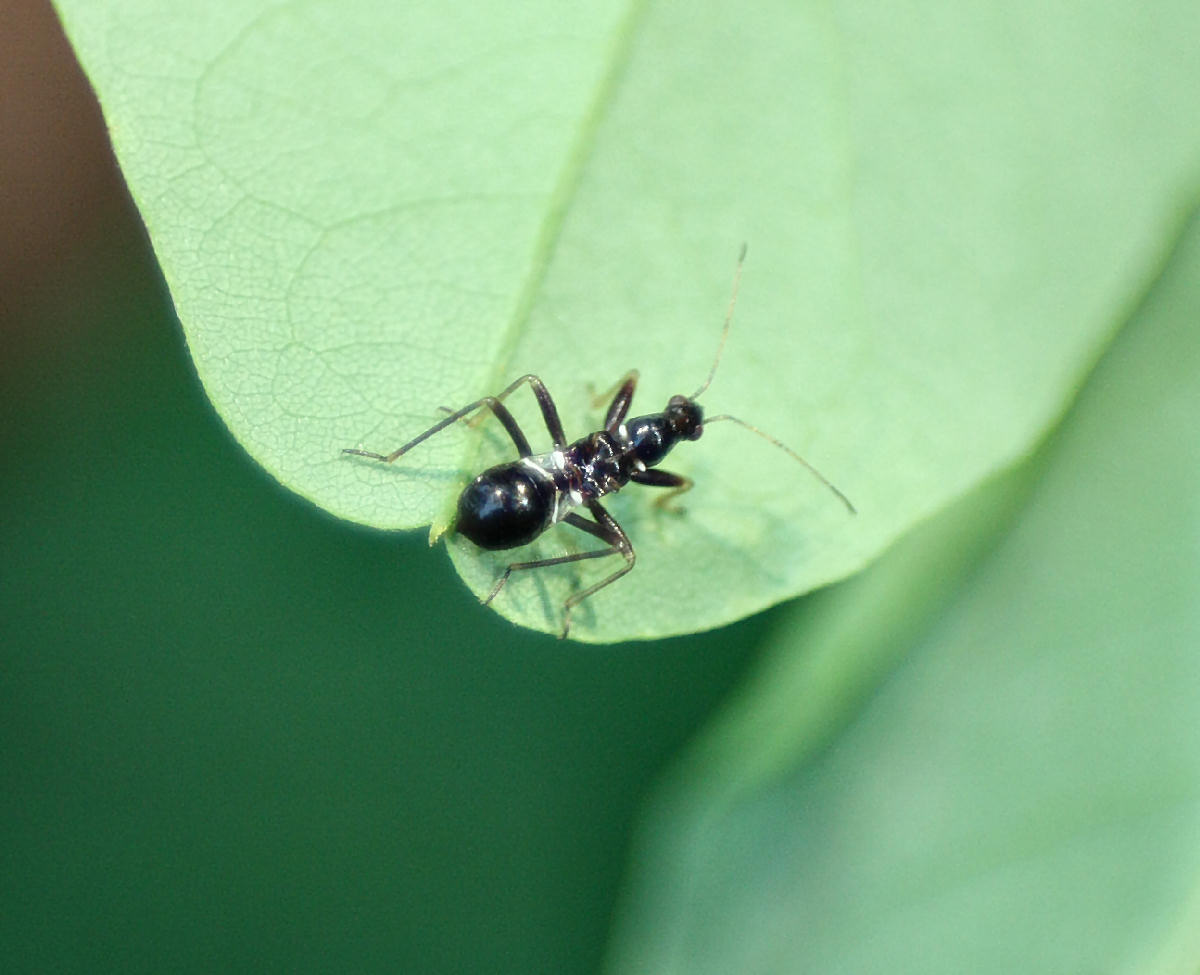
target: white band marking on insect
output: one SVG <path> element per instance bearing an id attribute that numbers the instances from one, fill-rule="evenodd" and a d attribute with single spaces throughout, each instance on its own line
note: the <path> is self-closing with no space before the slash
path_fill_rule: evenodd
<path id="1" fill-rule="evenodd" d="M 537 459 L 530 457 L 521 458 L 521 463 L 542 476 L 542 477 L 553 481 L 553 474 L 540 464 Z"/>

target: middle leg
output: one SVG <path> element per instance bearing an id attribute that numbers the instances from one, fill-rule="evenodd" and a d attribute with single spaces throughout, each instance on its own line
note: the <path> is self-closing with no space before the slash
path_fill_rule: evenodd
<path id="1" fill-rule="evenodd" d="M 569 631 L 572 610 L 576 605 L 617 580 L 632 570 L 635 564 L 636 556 L 630 540 L 618 523 L 596 499 L 587 501 L 588 510 L 596 521 L 596 526 L 589 526 L 586 530 L 610 542 L 613 551 L 618 552 L 625 558 L 625 564 L 608 576 L 583 590 L 572 595 L 564 603 L 564 624 L 561 638 L 565 638 Z M 582 528 L 587 522 L 583 518 L 570 522 Z"/>
<path id="2" fill-rule="evenodd" d="M 625 558 L 626 564 L 601 581 L 569 597 L 564 604 L 564 622 L 560 638 L 565 638 L 569 633 L 571 611 L 575 605 L 622 576 L 633 568 L 635 557 L 630 541 L 618 524 L 597 501 L 590 501 L 588 507 L 596 521 L 590 521 L 573 512 L 566 514 L 563 521 L 608 543 L 608 548 L 537 560 L 509 564 L 482 603 L 488 605 L 502 589 L 513 572 L 548 567 L 619 554 Z"/>
<path id="3" fill-rule="evenodd" d="M 482 601 L 483 605 L 488 605 L 500 592 L 513 572 L 562 565 L 584 560 L 609 556 L 619 553 L 619 549 L 612 544 L 612 540 L 600 525 L 588 520 L 573 512 L 563 515 L 563 521 L 611 544 L 608 548 L 549 558 L 509 564 L 498 579 L 489 593 Z"/>

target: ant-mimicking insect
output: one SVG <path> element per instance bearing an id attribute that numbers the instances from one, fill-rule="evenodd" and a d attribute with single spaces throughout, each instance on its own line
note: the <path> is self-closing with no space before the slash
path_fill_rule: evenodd
<path id="1" fill-rule="evenodd" d="M 705 424 L 729 420 L 763 438 L 802 464 L 843 503 L 852 515 L 857 512 L 850 500 L 810 463 L 780 441 L 748 423 L 728 414 L 705 418 L 697 401 L 713 381 L 729 331 L 747 247 L 743 245 L 737 262 L 733 286 L 717 352 L 706 380 L 691 396 L 673 395 L 662 412 L 627 419 L 639 373 L 631 369 L 617 384 L 602 429 L 568 444 L 554 401 L 540 378 L 532 373 L 520 377 L 495 396 L 485 396 L 457 410 L 388 455 L 347 447 L 342 452 L 391 464 L 414 447 L 482 407 L 488 407 L 503 426 L 519 452 L 519 459 L 492 466 L 476 477 L 460 494 L 454 530 L 487 551 L 509 549 L 529 544 L 559 521 L 600 539 L 606 548 L 508 565 L 482 603 L 489 605 L 515 571 L 543 568 L 620 554 L 625 564 L 606 577 L 565 599 L 561 639 L 569 635 L 572 608 L 631 571 L 636 561 L 631 540 L 599 500 L 631 483 L 670 489 L 656 501 L 660 505 L 694 486 L 692 479 L 656 467 L 679 441 L 700 439 Z M 553 451 L 535 455 L 522 429 L 502 401 L 526 382 L 530 385 L 553 443 Z M 572 509 L 586 507 L 593 520 L 586 519 Z"/>

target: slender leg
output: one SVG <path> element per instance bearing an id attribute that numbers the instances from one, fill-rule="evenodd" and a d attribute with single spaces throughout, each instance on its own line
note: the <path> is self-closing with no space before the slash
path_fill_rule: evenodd
<path id="1" fill-rule="evenodd" d="M 496 401 L 503 400 L 524 383 L 528 383 L 533 391 L 543 417 L 544 422 L 556 449 L 562 449 L 567 443 L 563 426 L 552 397 L 542 380 L 534 374 L 526 374 L 513 382 L 495 397 Z M 477 420 L 467 421 L 473 425 Z M 528 452 L 520 454 L 528 457 Z M 493 412 L 497 411 L 493 405 Z"/>
<path id="2" fill-rule="evenodd" d="M 566 444 L 565 434 L 553 400 L 541 379 L 534 374 L 526 374 L 512 383 L 496 396 L 483 397 L 456 411 L 441 407 L 448 415 L 432 427 L 387 455 L 353 448 L 345 448 L 342 452 L 391 463 L 422 442 L 478 409 L 487 405 L 502 424 L 517 448 L 520 457 L 526 457 L 533 454 L 528 441 L 515 419 L 501 401 L 524 383 L 528 382 L 533 390 L 543 416 L 544 421 L 557 449 L 562 449 Z"/>
<path id="3" fill-rule="evenodd" d="M 592 408 L 598 408 L 613 397 L 621 387 L 632 380 L 635 386 L 640 374 L 637 369 L 631 369 L 610 387 L 603 392 L 597 393 L 594 384 L 588 382 L 587 391 L 592 398 L 591 403 Z"/>
<path id="4" fill-rule="evenodd" d="M 670 488 L 670 490 L 656 498 L 655 504 L 662 509 L 675 512 L 683 510 L 678 506 L 670 503 L 675 497 L 691 489 L 694 483 L 690 478 L 671 472 L 655 468 L 651 468 L 643 471 L 633 471 L 629 477 L 636 483 L 648 486 Z"/>
<path id="5" fill-rule="evenodd" d="M 612 433 L 627 415 L 639 376 L 639 371 L 635 369 L 628 372 L 612 387 L 604 393 L 594 397 L 592 406 L 597 407 L 612 396 L 607 412 L 604 425 L 605 430 Z"/>
<path id="6" fill-rule="evenodd" d="M 597 550 L 532 561 L 513 563 L 508 565 L 489 593 L 482 601 L 482 605 L 488 605 L 501 591 L 512 573 L 518 571 L 551 567 L 590 559 L 610 556 L 618 553 L 619 549 L 611 547 L 601 550 Z"/>
<path id="7" fill-rule="evenodd" d="M 486 598 L 482 601 L 484 605 L 488 605 L 505 585 L 512 572 L 521 570 L 541 568 L 617 554 L 619 549 L 613 546 L 613 541 L 601 526 L 594 522 L 587 520 L 572 511 L 563 516 L 563 521 L 611 544 L 609 548 L 533 561 L 510 564 L 499 578 Z"/>
<path id="8" fill-rule="evenodd" d="M 537 401 L 545 424 L 556 449 L 562 449 L 566 444 L 565 432 L 552 397 L 542 380 L 534 374 L 526 374 L 513 382 L 496 396 L 496 400 L 503 400 L 525 382 L 529 383 Z M 481 414 L 467 421 L 470 426 L 477 426 L 485 415 Z M 451 412 L 442 406 L 444 412 Z"/>
<path id="9" fill-rule="evenodd" d="M 614 550 L 620 553 L 625 559 L 625 564 L 607 577 L 568 598 L 564 604 L 564 627 L 560 638 L 565 638 L 569 632 L 571 612 L 573 607 L 615 581 L 633 569 L 636 559 L 635 553 L 628 537 L 620 526 L 596 499 L 587 502 L 589 510 L 604 533 L 592 532 L 610 540 Z"/>
<path id="10" fill-rule="evenodd" d="M 486 606 L 498 594 L 514 571 L 542 568 L 619 554 L 625 558 L 626 564 L 605 579 L 570 597 L 564 602 L 564 626 L 559 638 L 565 638 L 569 633 L 571 611 L 575 605 L 622 576 L 633 568 L 635 557 L 630 541 L 618 524 L 597 501 L 589 501 L 588 507 L 596 521 L 592 522 L 573 512 L 566 515 L 564 521 L 608 543 L 608 548 L 546 559 L 510 564 L 505 570 L 483 602 Z"/>
<path id="11" fill-rule="evenodd" d="M 524 383 L 528 382 L 534 393 L 555 448 L 561 450 L 566 446 L 567 442 L 564 430 L 554 402 L 548 390 L 540 378 L 533 374 L 527 374 L 515 380 L 495 398 L 502 400 Z"/>
<path id="12" fill-rule="evenodd" d="M 525 457 L 532 453 L 529 443 L 513 416 L 497 397 L 487 396 L 453 412 L 412 440 L 386 455 L 355 448 L 344 448 L 343 453 L 366 457 L 387 463 L 391 463 L 419 444 L 481 407 L 488 406 L 503 425 L 516 446 L 520 456 Z"/>

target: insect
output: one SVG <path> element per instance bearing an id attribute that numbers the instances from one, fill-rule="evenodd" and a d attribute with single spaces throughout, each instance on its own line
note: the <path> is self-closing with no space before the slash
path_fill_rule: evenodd
<path id="1" fill-rule="evenodd" d="M 568 443 L 554 400 L 538 375 L 524 374 L 495 396 L 485 396 L 457 410 L 387 455 L 349 447 L 342 452 L 386 463 L 394 462 L 422 442 L 486 406 L 501 423 L 517 449 L 518 459 L 490 467 L 469 483 L 459 496 L 454 530 L 484 550 L 513 549 L 530 543 L 560 521 L 600 540 L 606 547 L 567 555 L 509 564 L 482 603 L 487 606 L 499 593 L 513 573 L 620 555 L 624 563 L 608 576 L 568 597 L 563 605 L 562 639 L 570 632 L 572 609 L 632 570 L 637 557 L 629 537 L 600 501 L 631 483 L 668 490 L 656 500 L 659 506 L 694 486 L 692 479 L 657 467 L 679 442 L 699 439 L 708 423 L 731 421 L 769 441 L 804 466 L 840 500 L 851 514 L 857 513 L 848 498 L 811 464 L 782 442 L 746 422 L 727 414 L 705 417 L 697 399 L 707 391 L 715 375 L 730 328 L 746 251 L 743 245 L 736 267 L 733 286 L 716 355 L 705 382 L 690 396 L 673 395 L 662 412 L 627 418 L 640 373 L 632 369 L 619 381 L 607 409 L 603 428 Z M 503 400 L 525 383 L 532 389 L 554 448 L 537 455 Z"/>

